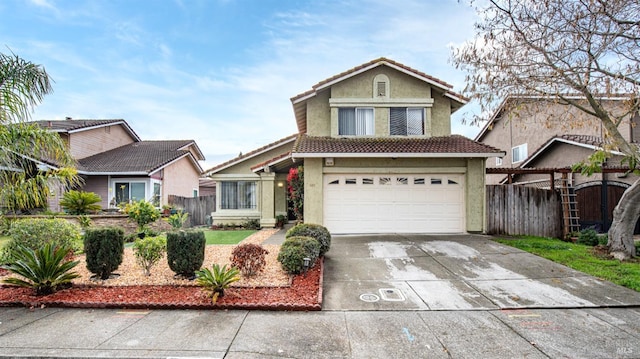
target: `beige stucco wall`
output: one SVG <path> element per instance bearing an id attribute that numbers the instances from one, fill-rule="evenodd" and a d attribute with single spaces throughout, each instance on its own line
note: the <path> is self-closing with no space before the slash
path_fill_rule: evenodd
<path id="1" fill-rule="evenodd" d="M 334 158 L 334 166 L 325 167 L 323 159 L 305 159 L 305 194 L 304 219 L 306 223 L 323 224 L 323 173 L 465 173 L 465 179 L 466 231 L 471 232 L 485 232 L 485 200 L 484 159 L 469 159 L 457 158 L 445 159 L 377 158 L 362 159 L 358 158 Z"/>
<path id="2" fill-rule="evenodd" d="M 68 142 L 71 153 L 75 159 L 80 159 L 91 156 L 95 154 L 103 152 L 134 142 L 134 139 L 125 130 L 121 125 L 114 125 L 87 130 L 70 134 Z"/>
<path id="3" fill-rule="evenodd" d="M 468 232 L 476 232 L 480 233 L 485 232 L 486 215 L 485 186 L 485 159 L 469 159 L 467 162 L 467 170 L 465 182 L 466 186 L 465 201 L 466 199 L 466 228 Z"/>
<path id="4" fill-rule="evenodd" d="M 161 192 L 162 192 L 162 197 L 161 204 L 167 204 L 169 195 L 174 195 L 186 197 L 193 197 L 193 191 L 199 189 L 199 180 L 200 174 L 191 161 L 185 157 L 165 167 L 163 171 L 164 173 Z"/>
<path id="5" fill-rule="evenodd" d="M 450 117 L 451 113 L 451 101 L 423 81 L 391 68 L 384 66 L 380 66 L 371 70 L 354 76 L 332 85 L 329 89 L 324 89 L 307 101 L 307 134 L 311 136 L 338 136 L 338 107 L 374 107 L 375 127 L 374 136 L 379 137 L 389 136 L 389 107 L 425 107 L 425 137 L 450 135 L 451 131 Z M 389 93 L 387 97 L 374 97 L 373 89 L 376 76 L 386 77 L 389 81 Z M 333 99 L 344 101 L 353 99 L 353 103 L 348 105 L 330 104 Z M 410 100 L 416 100 L 413 105 Z"/>
<path id="6" fill-rule="evenodd" d="M 293 147 L 293 141 L 291 141 L 264 152 L 256 155 L 243 161 L 217 172 L 216 175 L 225 174 L 253 174 L 252 167 L 270 160 L 279 156 L 285 153 L 290 152 Z"/>

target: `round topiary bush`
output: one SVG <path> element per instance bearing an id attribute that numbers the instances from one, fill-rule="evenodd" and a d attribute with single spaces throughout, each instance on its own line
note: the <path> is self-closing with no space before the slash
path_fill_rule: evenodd
<path id="1" fill-rule="evenodd" d="M 251 243 L 245 243 L 237 246 L 233 249 L 231 258 L 230 259 L 233 267 L 239 269 L 243 276 L 248 277 L 252 276 L 263 270 L 266 263 L 265 257 L 269 252 L 260 245 Z"/>
<path id="2" fill-rule="evenodd" d="M 204 259 L 206 239 L 203 231 L 187 231 L 181 230 L 167 233 L 167 256 L 168 264 L 172 271 L 179 275 L 188 278 L 195 278 L 195 271 L 199 270 L 202 266 Z"/>
<path id="3" fill-rule="evenodd" d="M 103 280 L 109 279 L 112 272 L 116 270 L 123 261 L 124 247 L 124 232 L 121 228 L 109 227 L 88 229 L 85 231 L 84 244 L 84 249 L 86 257 L 86 263 L 87 269 L 98 277 Z"/>
<path id="4" fill-rule="evenodd" d="M 311 237 L 297 236 L 287 238 L 281 246 L 280 251 L 277 258 L 285 271 L 291 274 L 297 274 L 301 273 L 305 270 L 304 263 L 304 258 L 309 258 L 310 260 L 309 268 L 313 267 L 316 261 L 319 257 L 320 250 L 320 246 L 317 240 Z"/>
<path id="5" fill-rule="evenodd" d="M 311 237 L 317 240 L 320 246 L 320 256 L 324 256 L 326 252 L 328 252 L 330 248 L 331 242 L 331 236 L 328 230 L 324 227 L 320 225 L 314 224 L 307 224 L 303 223 L 295 226 L 288 230 L 284 238 L 288 238 L 296 236 L 302 236 Z"/>

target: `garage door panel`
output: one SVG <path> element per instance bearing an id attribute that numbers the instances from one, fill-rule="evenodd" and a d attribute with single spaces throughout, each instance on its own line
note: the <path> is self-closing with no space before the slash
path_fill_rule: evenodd
<path id="1" fill-rule="evenodd" d="M 464 231 L 464 214 L 463 175 L 380 175 L 366 174 L 364 175 L 329 175 L 325 177 L 324 196 L 324 214 L 325 224 L 333 233 L 458 233 Z"/>

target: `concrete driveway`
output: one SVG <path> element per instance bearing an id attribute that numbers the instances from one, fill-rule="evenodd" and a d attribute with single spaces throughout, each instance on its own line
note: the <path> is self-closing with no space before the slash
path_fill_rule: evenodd
<path id="1" fill-rule="evenodd" d="M 640 305 L 640 293 L 590 276 L 520 250 L 491 241 L 489 236 L 475 235 L 388 235 L 364 236 L 334 236 L 330 250 L 325 258 L 324 297 L 323 310 L 386 311 L 477 310 L 539 308 L 583 308 L 633 306 Z"/>

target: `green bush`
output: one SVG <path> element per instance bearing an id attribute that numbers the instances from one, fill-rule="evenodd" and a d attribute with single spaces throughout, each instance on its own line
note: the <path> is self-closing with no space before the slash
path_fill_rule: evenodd
<path id="1" fill-rule="evenodd" d="M 71 250 L 67 247 L 62 247 L 50 242 L 35 250 L 27 247 L 19 246 L 14 253 L 14 261 L 1 267 L 21 277 L 9 277 L 2 281 L 5 283 L 34 289 L 37 295 L 48 295 L 60 288 L 70 284 L 71 280 L 80 277 L 77 273 L 71 271 L 78 263 L 78 261 L 68 261 L 64 259 Z"/>
<path id="2" fill-rule="evenodd" d="M 62 200 L 61 198 L 60 204 L 67 213 L 73 215 L 80 215 L 87 214 L 101 210 L 101 205 L 99 204 L 102 200 L 100 196 L 92 192 L 88 192 L 72 190 L 64 193 Z"/>
<path id="3" fill-rule="evenodd" d="M 161 214 L 159 210 L 151 203 L 143 200 L 138 201 L 130 203 L 125 205 L 123 210 L 128 216 L 132 220 L 138 225 L 138 231 L 143 232 L 147 225 L 154 222 L 160 218 Z"/>
<path id="4" fill-rule="evenodd" d="M 167 233 L 167 258 L 168 264 L 172 271 L 179 275 L 188 278 L 194 278 L 196 270 L 200 269 L 204 261 L 204 256 L 206 241 L 204 232 L 200 231 L 187 231 L 181 230 Z"/>
<path id="5" fill-rule="evenodd" d="M 320 256 L 324 255 L 329 251 L 331 243 L 331 236 L 328 230 L 324 227 L 320 225 L 314 224 L 306 224 L 302 223 L 295 226 L 288 230 L 284 238 L 299 236 L 311 237 L 317 240 L 320 246 Z"/>
<path id="6" fill-rule="evenodd" d="M 608 234 L 603 234 L 598 236 L 598 244 L 604 246 L 606 246 L 608 243 Z"/>
<path id="7" fill-rule="evenodd" d="M 7 263 L 11 261 L 12 255 L 19 246 L 30 248 L 35 250 L 43 246 L 48 243 L 53 243 L 61 247 L 70 248 L 74 253 L 78 253 L 82 251 L 82 238 L 79 228 L 75 225 L 63 219 L 53 219 L 29 218 L 28 219 L 18 220 L 13 223 L 8 231 L 8 233 L 11 238 L 5 245 L 0 253 L 0 263 Z"/>
<path id="8" fill-rule="evenodd" d="M 585 229 L 580 232 L 577 242 L 577 243 L 592 246 L 594 246 L 598 244 L 598 235 L 596 231 L 592 229 Z"/>
<path id="9" fill-rule="evenodd" d="M 184 225 L 188 219 L 188 213 L 184 213 L 181 209 L 176 213 L 171 215 L 167 218 L 167 222 L 170 224 L 173 229 L 181 229 Z"/>
<path id="10" fill-rule="evenodd" d="M 260 220 L 258 219 L 246 219 L 241 225 L 244 229 L 255 230 L 260 230 L 261 228 Z"/>
<path id="11" fill-rule="evenodd" d="M 113 228 L 106 227 L 100 228 L 88 229 L 85 233 L 84 246 L 86 257 L 86 265 L 88 270 L 93 273 L 99 278 L 103 280 L 109 279 L 112 272 L 116 270 L 123 261 L 124 245 L 124 231 L 120 228 Z"/>
<path id="12" fill-rule="evenodd" d="M 304 263 L 304 258 L 309 258 L 310 260 L 309 268 L 313 267 L 319 256 L 320 250 L 320 246 L 317 240 L 311 237 L 297 236 L 293 237 L 290 237 L 282 244 L 277 258 L 285 271 L 291 274 L 297 274 L 301 273 L 305 270 Z"/>
<path id="13" fill-rule="evenodd" d="M 232 283 L 239 280 L 239 273 L 238 269 L 233 267 L 229 268 L 225 265 L 221 267 L 217 264 L 213 264 L 212 269 L 204 268 L 202 270 L 198 270 L 195 274 L 197 284 L 201 286 L 206 290 L 211 292 L 211 299 L 214 304 L 218 298 L 224 296 L 224 290 L 228 288 Z"/>
<path id="14" fill-rule="evenodd" d="M 162 237 L 145 237 L 145 238 L 136 240 L 134 243 L 133 248 L 137 263 L 143 268 L 146 276 L 150 276 L 151 268 L 162 259 L 166 251 L 166 240 Z"/>
<path id="15" fill-rule="evenodd" d="M 263 270 L 266 263 L 265 257 L 269 252 L 258 244 L 246 243 L 245 244 L 241 244 L 235 247 L 232 252 L 231 262 L 234 267 L 238 268 L 245 277 L 249 277 L 254 275 Z"/>

